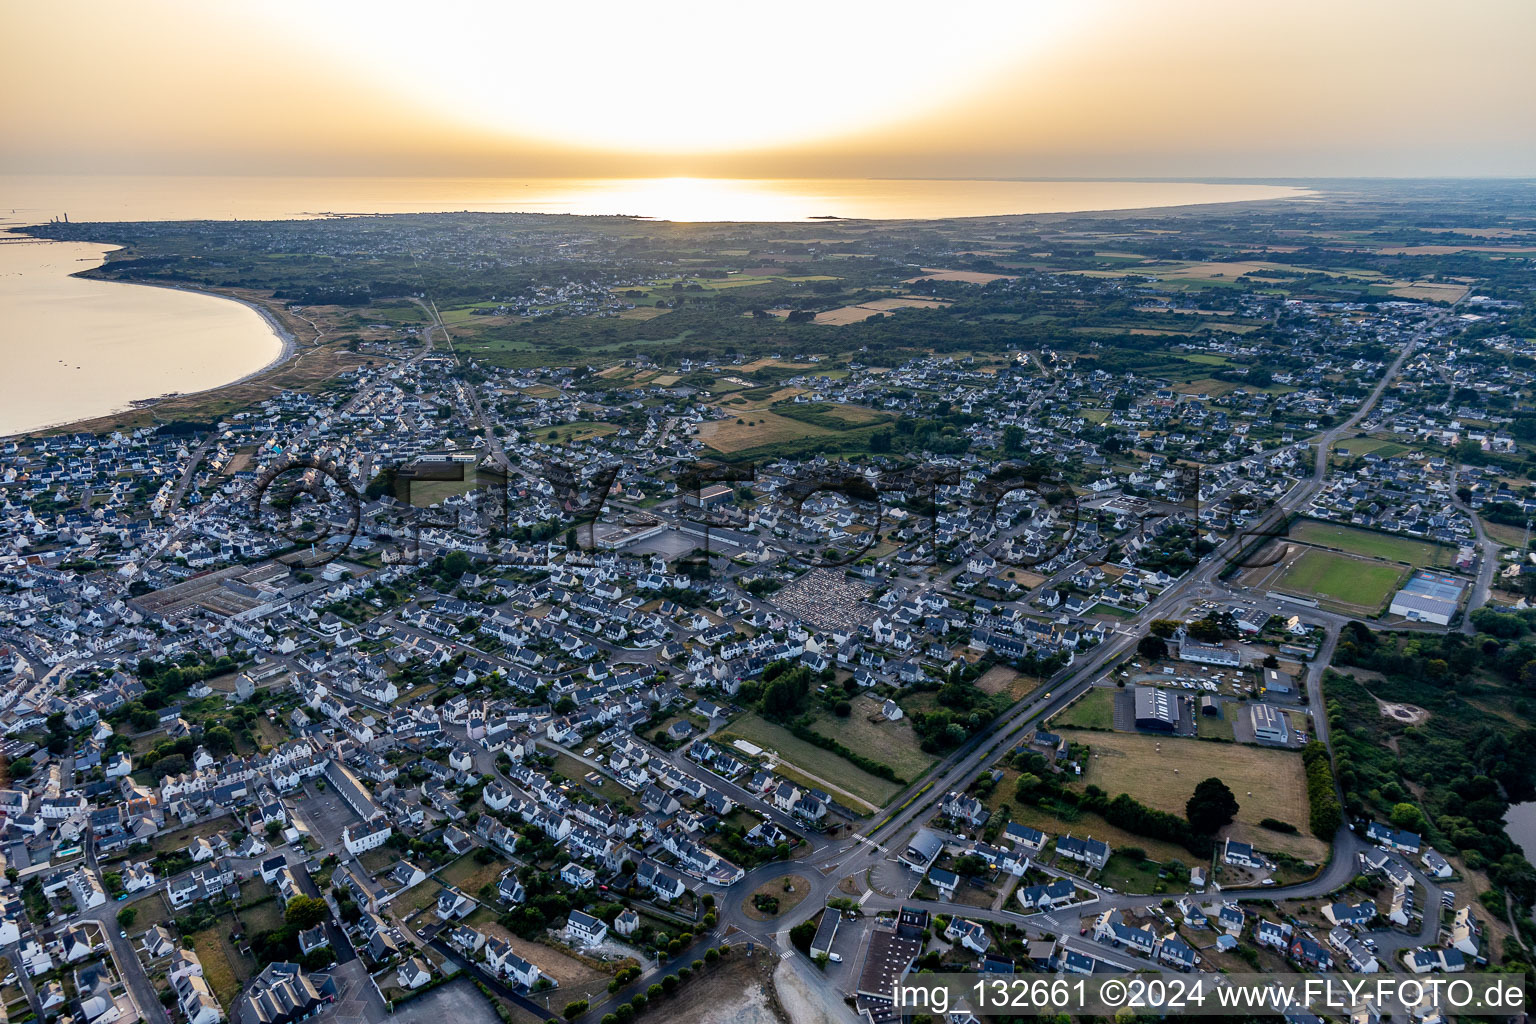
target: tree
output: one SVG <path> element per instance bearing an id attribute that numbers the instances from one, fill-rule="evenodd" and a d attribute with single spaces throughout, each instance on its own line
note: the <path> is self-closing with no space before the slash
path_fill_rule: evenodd
<path id="1" fill-rule="evenodd" d="M 1422 811 L 1413 804 L 1404 802 L 1395 804 L 1390 813 L 1389 820 L 1395 827 L 1409 831 L 1422 832 L 1425 826 L 1425 820 Z"/>
<path id="2" fill-rule="evenodd" d="M 1186 804 L 1186 815 L 1193 830 L 1200 834 L 1211 835 L 1232 821 L 1240 807 L 1229 788 L 1219 778 L 1211 777 L 1200 782 Z"/>
<path id="3" fill-rule="evenodd" d="M 794 947 L 804 953 L 809 954 L 810 946 L 815 937 L 816 927 L 812 921 L 806 921 L 794 926 L 790 931 L 790 941 Z"/>
<path id="4" fill-rule="evenodd" d="M 132 926 L 137 916 L 137 909 L 131 906 L 124 908 L 117 913 L 117 920 L 121 928 L 126 929 Z"/>
<path id="5" fill-rule="evenodd" d="M 203 736 L 203 740 L 210 753 L 217 757 L 221 757 L 229 753 L 233 747 L 233 738 L 228 728 L 221 725 L 206 730 Z"/>
<path id="6" fill-rule="evenodd" d="M 1155 619 L 1149 625 L 1149 630 L 1158 637 L 1166 638 L 1171 637 L 1181 626 L 1180 621 L 1167 619 Z"/>
<path id="7" fill-rule="evenodd" d="M 1138 640 L 1137 649 L 1139 656 L 1155 660 L 1167 657 L 1167 645 L 1163 639 L 1153 634 L 1149 634 Z"/>
<path id="8" fill-rule="evenodd" d="M 452 551 L 444 559 L 443 566 L 445 574 L 456 580 L 469 570 L 471 562 L 468 554 L 462 551 Z"/>
<path id="9" fill-rule="evenodd" d="M 298 895 L 289 900 L 285 908 L 284 915 L 285 922 L 301 930 L 311 928 L 325 920 L 329 913 L 328 905 L 321 899 L 304 895 Z"/>

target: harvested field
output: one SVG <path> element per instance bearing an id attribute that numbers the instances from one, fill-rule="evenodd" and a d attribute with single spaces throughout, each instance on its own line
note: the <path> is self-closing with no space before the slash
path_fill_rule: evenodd
<path id="1" fill-rule="evenodd" d="M 699 427 L 699 439 L 706 445 L 721 453 L 730 453 L 760 446 L 808 437 L 834 435 L 838 432 L 769 412 L 760 410 L 741 412 L 738 423 L 736 419 L 711 421 Z"/>
<path id="2" fill-rule="evenodd" d="M 907 279 L 904 283 L 913 283 L 925 280 L 953 281 L 977 284 L 985 284 L 998 280 L 1016 280 L 1017 276 L 958 270 L 924 267 L 922 275 Z"/>
<path id="3" fill-rule="evenodd" d="M 1411 284 L 1399 282 L 1388 290 L 1391 295 L 1401 298 L 1434 301 L 1457 302 L 1468 293 L 1468 285 L 1455 283 L 1416 282 Z"/>
<path id="4" fill-rule="evenodd" d="M 1096 784 L 1112 795 L 1125 793 L 1154 808 L 1181 815 L 1197 784 L 1208 776 L 1222 778 L 1241 806 L 1235 821 L 1256 826 L 1261 819 L 1271 817 L 1305 827 L 1309 809 L 1302 758 L 1296 752 L 1239 744 L 1216 744 L 1198 740 L 1123 733 L 1080 732 L 1064 729 L 1060 733 L 1070 741 L 1089 745 L 1092 751 L 1082 782 Z"/>

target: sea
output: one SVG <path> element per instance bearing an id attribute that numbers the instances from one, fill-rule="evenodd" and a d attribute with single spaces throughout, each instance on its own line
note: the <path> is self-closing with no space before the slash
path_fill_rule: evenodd
<path id="1" fill-rule="evenodd" d="M 469 211 L 631 216 L 674 221 L 803 222 L 825 218 L 910 220 L 1151 208 L 1306 197 L 1307 189 L 1275 184 L 1074 180 L 589 178 L 571 179 L 0 175 L 0 229 L 66 218 L 73 222 L 168 220 L 277 220 L 335 216 Z M 217 388 L 266 368 L 291 349 L 263 316 L 238 302 L 182 290 L 82 279 L 72 275 L 99 265 L 112 246 L 36 241 L 0 233 L 0 355 L 8 372 L 0 375 L 0 436 L 19 434 L 121 411 L 144 400 Z"/>

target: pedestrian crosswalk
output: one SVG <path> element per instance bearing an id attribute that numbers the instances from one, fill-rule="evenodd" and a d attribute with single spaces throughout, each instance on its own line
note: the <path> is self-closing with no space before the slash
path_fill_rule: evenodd
<path id="1" fill-rule="evenodd" d="M 869 899 L 874 894 L 872 890 L 866 890 L 861 896 L 858 901 L 858 905 L 862 907 Z"/>
<path id="2" fill-rule="evenodd" d="M 877 850 L 882 854 L 887 852 L 886 848 L 870 839 L 866 836 L 856 832 L 851 835 L 851 838 L 864 845 L 872 847 Z"/>
<path id="3" fill-rule="evenodd" d="M 786 960 L 792 956 L 794 951 L 792 950 L 787 950 L 781 954 L 779 958 L 781 961 Z"/>

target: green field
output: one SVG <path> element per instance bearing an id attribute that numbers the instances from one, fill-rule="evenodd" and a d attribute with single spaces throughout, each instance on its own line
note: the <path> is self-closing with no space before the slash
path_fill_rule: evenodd
<path id="1" fill-rule="evenodd" d="M 1301 596 L 1328 599 L 1371 612 L 1377 611 L 1406 575 L 1406 570 L 1399 565 L 1374 561 L 1308 547 L 1285 568 L 1276 588 Z"/>
<path id="2" fill-rule="evenodd" d="M 1417 567 L 1432 566 L 1446 561 L 1451 553 L 1441 546 L 1432 543 L 1336 524 L 1306 519 L 1294 522 L 1288 534 L 1292 539 L 1368 557 L 1401 562 Z"/>
<path id="3" fill-rule="evenodd" d="M 1372 453 L 1378 454 L 1383 458 L 1390 458 L 1408 450 L 1405 446 L 1396 442 L 1373 437 L 1353 438 L 1336 442 L 1333 449 L 1334 454 L 1341 455 L 1347 451 L 1350 459 Z"/>
<path id="4" fill-rule="evenodd" d="M 741 738 L 766 750 L 775 751 L 788 766 L 799 769 L 810 783 L 824 789 L 855 810 L 873 811 L 887 803 L 901 788 L 898 784 L 871 775 L 840 756 L 798 738 L 785 729 L 754 714 L 748 714 L 732 722 L 715 738 L 727 747 L 732 739 Z M 870 752 L 869 756 L 876 757 L 878 752 Z"/>
<path id="5" fill-rule="evenodd" d="M 535 428 L 530 435 L 531 440 L 557 442 L 563 444 L 579 441 L 614 433 L 618 428 L 612 424 L 580 421 L 546 428 Z"/>
<path id="6" fill-rule="evenodd" d="M 905 719 L 893 722 L 885 719 L 879 712 L 884 702 L 865 694 L 852 700 L 852 713 L 845 719 L 824 712 L 811 723 L 811 729 L 818 734 L 834 739 L 848 748 L 889 766 L 901 777 L 912 782 L 928 771 L 937 758 L 922 750 L 910 722 Z"/>
<path id="7" fill-rule="evenodd" d="M 1095 687 L 1050 721 L 1051 727 L 1073 727 L 1089 729 L 1112 729 L 1114 704 L 1116 690 L 1103 687 Z"/>

